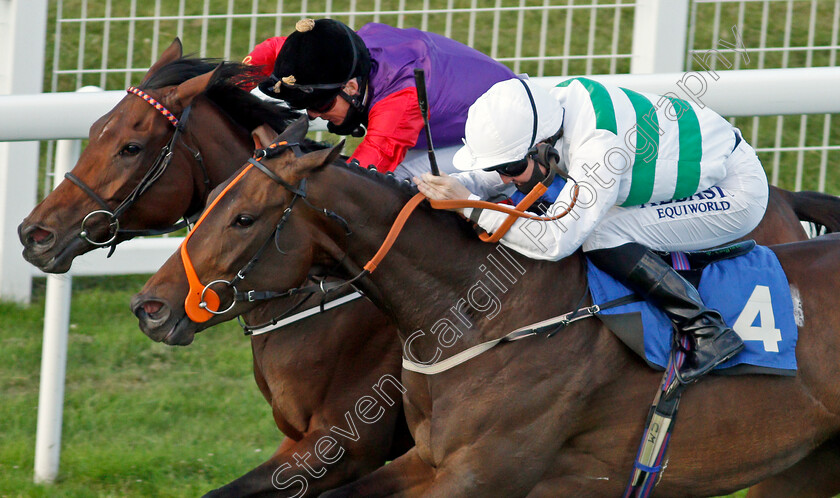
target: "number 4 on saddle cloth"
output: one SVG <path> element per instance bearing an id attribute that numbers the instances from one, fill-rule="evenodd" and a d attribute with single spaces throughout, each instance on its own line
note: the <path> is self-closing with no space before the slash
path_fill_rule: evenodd
<path id="1" fill-rule="evenodd" d="M 676 269 L 695 285 L 707 306 L 719 311 L 725 320 L 745 342 L 745 350 L 715 368 L 715 374 L 736 374 L 757 373 L 794 376 L 796 369 L 795 347 L 798 333 L 794 317 L 794 306 L 788 281 L 775 254 L 769 249 L 749 241 L 711 252 L 685 253 L 674 253 L 670 256 Z M 671 322 L 660 310 L 644 301 L 640 301 L 601 311 L 598 316 L 624 343 L 643 358 L 654 369 L 663 370 L 667 364 L 672 345 L 673 327 Z M 589 284 L 594 304 L 602 304 L 633 293 L 627 288 L 589 262 L 588 267 Z"/>

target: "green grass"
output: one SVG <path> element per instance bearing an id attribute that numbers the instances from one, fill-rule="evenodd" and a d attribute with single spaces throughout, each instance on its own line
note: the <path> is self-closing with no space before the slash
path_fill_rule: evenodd
<path id="1" fill-rule="evenodd" d="M 32 483 L 43 321 L 44 281 L 38 280 L 31 307 L 0 303 L 0 447 L 0 496 L 198 496 L 245 473 L 269 457 L 282 439 L 271 418 L 270 410 L 252 379 L 250 342 L 234 324 L 225 324 L 199 336 L 191 347 L 177 348 L 154 343 L 143 334 L 128 309 L 129 297 L 142 286 L 147 277 L 75 278 L 71 316 L 60 474 L 57 484 L 42 487 Z"/>

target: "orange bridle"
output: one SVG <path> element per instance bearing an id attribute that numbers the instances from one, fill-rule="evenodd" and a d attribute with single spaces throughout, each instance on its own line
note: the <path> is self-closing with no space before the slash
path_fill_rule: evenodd
<path id="1" fill-rule="evenodd" d="M 250 162 L 222 191 L 211 203 L 203 213 L 193 228 L 187 235 L 180 246 L 180 253 L 182 261 L 189 284 L 189 290 L 184 304 L 187 315 L 191 320 L 197 323 L 202 323 L 211 319 L 214 314 L 221 314 L 230 309 L 219 311 L 221 301 L 217 293 L 210 288 L 212 284 L 223 281 L 215 280 L 206 285 L 202 284 L 196 272 L 187 250 L 187 244 L 197 229 L 217 204 L 233 186 L 237 184 L 254 166 L 254 162 Z M 288 144 L 284 141 L 269 146 L 273 148 Z M 263 159 L 258 157 L 257 161 Z M 235 305 L 235 300 L 231 305 Z"/>

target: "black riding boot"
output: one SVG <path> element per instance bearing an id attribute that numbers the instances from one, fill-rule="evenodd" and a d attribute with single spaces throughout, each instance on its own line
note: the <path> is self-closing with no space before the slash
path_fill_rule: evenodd
<path id="1" fill-rule="evenodd" d="M 640 244 L 630 243 L 615 248 L 590 251 L 586 253 L 596 266 L 622 282 L 644 298 L 664 311 L 680 333 L 689 337 L 691 348 L 678 374 L 684 383 L 693 382 L 719 364 L 727 360 L 742 350 L 745 345 L 737 333 L 727 326 L 718 312 L 706 307 L 696 289 L 658 256 Z"/>

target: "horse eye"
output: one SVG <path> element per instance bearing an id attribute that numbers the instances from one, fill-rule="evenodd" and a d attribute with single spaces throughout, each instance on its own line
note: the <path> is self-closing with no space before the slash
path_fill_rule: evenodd
<path id="1" fill-rule="evenodd" d="M 142 150 L 142 148 L 139 144 L 129 143 L 122 148 L 119 153 L 122 156 L 131 156 L 139 154 Z"/>
<path id="2" fill-rule="evenodd" d="M 255 220 L 252 216 L 248 215 L 240 214 L 234 219 L 234 224 L 240 227 L 248 227 L 253 224 Z"/>

